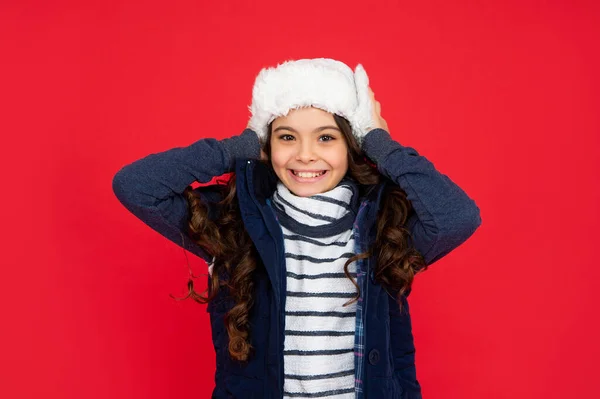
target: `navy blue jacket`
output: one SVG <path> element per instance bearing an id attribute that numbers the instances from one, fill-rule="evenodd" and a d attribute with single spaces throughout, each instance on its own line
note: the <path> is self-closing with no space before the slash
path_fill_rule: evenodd
<path id="1" fill-rule="evenodd" d="M 212 337 L 216 355 L 215 387 L 212 398 L 283 398 L 283 357 L 284 317 L 286 286 L 283 236 L 269 200 L 276 187 L 277 177 L 258 161 L 261 149 L 255 131 L 247 129 L 238 136 L 220 140 L 212 138 L 201 139 L 186 147 L 178 147 L 149 155 L 121 168 L 113 178 L 113 191 L 121 203 L 138 218 L 165 237 L 208 262 L 213 258 L 185 235 L 189 212 L 183 191 L 195 181 L 205 183 L 225 173 L 236 172 L 237 192 L 243 222 L 258 252 L 260 265 L 255 272 L 255 304 L 250 311 L 251 338 L 255 353 L 243 366 L 228 357 L 228 336 L 222 318 L 234 303 L 226 290 L 220 290 L 218 295 L 207 307 L 211 319 Z M 473 200 L 447 176 L 437 171 L 432 163 L 414 149 L 397 143 L 384 129 L 373 129 L 363 139 L 362 149 L 386 178 L 363 196 L 355 224 L 356 251 L 365 251 L 374 241 L 376 232 L 374 228 L 383 190 L 386 184 L 396 184 L 403 188 L 413 207 L 406 224 L 413 237 L 413 243 L 429 266 L 468 239 L 481 224 L 479 209 Z M 415 355 L 407 295 L 401 297 L 405 311 L 399 313 L 396 300 L 374 281 L 373 271 L 377 260 L 373 257 L 357 261 L 357 270 L 365 271 L 363 279 L 357 278 L 361 291 L 362 309 L 356 320 L 361 326 L 361 345 L 354 359 L 360 388 L 356 397 L 378 399 L 395 398 L 412 399 L 421 398 L 421 388 L 416 377 Z M 220 198 L 219 191 L 210 185 L 194 189 L 213 212 Z"/>

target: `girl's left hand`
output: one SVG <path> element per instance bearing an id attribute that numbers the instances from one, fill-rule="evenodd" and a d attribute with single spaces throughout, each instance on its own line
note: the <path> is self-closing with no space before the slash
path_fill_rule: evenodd
<path id="1" fill-rule="evenodd" d="M 372 117 L 374 124 L 372 129 L 380 128 L 385 130 L 389 132 L 387 122 L 382 118 L 381 113 L 381 105 L 375 98 L 374 92 L 369 86 L 369 92 L 372 104 Z"/>

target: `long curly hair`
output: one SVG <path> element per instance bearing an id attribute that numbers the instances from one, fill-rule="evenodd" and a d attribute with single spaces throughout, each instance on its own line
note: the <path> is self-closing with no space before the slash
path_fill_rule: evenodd
<path id="1" fill-rule="evenodd" d="M 236 193 L 236 177 L 234 172 L 226 184 L 222 185 L 223 197 L 218 203 L 218 216 L 209 218 L 207 207 L 189 185 L 184 192 L 189 207 L 188 236 L 215 258 L 207 290 L 209 295 L 204 296 L 194 290 L 192 278 L 188 282 L 189 293 L 182 299 L 191 298 L 200 303 L 207 303 L 213 300 L 222 287 L 227 288 L 235 304 L 225 315 L 224 321 L 229 337 L 228 351 L 231 358 L 238 361 L 247 361 L 253 348 L 250 343 L 250 323 L 249 314 L 253 304 L 254 283 L 253 274 L 257 268 L 258 254 L 243 224 Z M 404 190 L 395 184 L 386 184 L 377 217 L 375 242 L 367 251 L 353 256 L 347 260 L 343 271 L 356 287 L 357 295 L 343 306 L 356 302 L 360 295 L 360 288 L 349 272 L 348 267 L 353 261 L 366 258 L 374 254 L 377 260 L 374 279 L 383 286 L 389 294 L 394 296 L 401 311 L 402 305 L 401 296 L 410 290 L 415 273 L 426 270 L 424 258 L 413 246 L 410 231 L 404 226 L 412 207 Z M 348 146 L 348 174 L 358 183 L 361 196 L 370 188 L 386 178 L 365 157 L 352 133 L 351 125 L 344 117 L 334 114 L 335 122 L 342 132 Z M 272 122 L 268 128 L 268 135 L 264 149 L 270 160 L 271 154 L 270 142 Z M 270 161 L 260 160 L 271 169 Z"/>

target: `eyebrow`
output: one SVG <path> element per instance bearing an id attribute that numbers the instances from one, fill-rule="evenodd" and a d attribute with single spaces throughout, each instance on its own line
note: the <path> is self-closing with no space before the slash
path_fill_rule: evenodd
<path id="1" fill-rule="evenodd" d="M 322 130 L 332 129 L 336 130 L 341 133 L 341 130 L 336 126 L 329 125 L 325 126 L 322 126 L 317 128 L 312 132 L 314 133 L 324 131 Z M 287 130 L 291 131 L 295 133 L 299 133 L 296 130 L 291 127 L 287 126 L 279 126 L 272 132 L 274 133 L 280 130 Z"/>

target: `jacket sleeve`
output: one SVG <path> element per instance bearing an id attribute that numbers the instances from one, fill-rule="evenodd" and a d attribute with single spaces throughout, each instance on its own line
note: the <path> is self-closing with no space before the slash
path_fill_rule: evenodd
<path id="1" fill-rule="evenodd" d="M 407 228 L 412 232 L 414 246 L 423 256 L 428 266 L 443 257 L 468 239 L 481 224 L 480 210 L 474 201 L 457 185 L 447 176 L 437 171 L 432 163 L 413 148 L 404 146 L 394 140 L 386 130 L 378 128 L 369 131 L 363 140 L 362 149 L 368 157 L 375 162 L 379 171 L 403 189 L 411 202 L 414 210 L 407 221 Z"/>
<path id="2" fill-rule="evenodd" d="M 115 195 L 125 208 L 150 227 L 171 241 L 209 262 L 213 259 L 199 246 L 192 241 L 186 233 L 189 216 L 187 201 L 183 194 L 184 190 L 195 181 L 207 184 L 213 177 L 234 171 L 236 158 L 260 158 L 260 146 L 257 134 L 249 129 L 245 129 L 240 135 L 220 140 L 209 138 L 201 139 L 186 147 L 176 147 L 162 152 L 150 154 L 121 168 L 113 177 L 112 188 Z M 206 186 L 195 189 L 210 208 L 210 203 L 218 201 L 216 189 Z"/>

